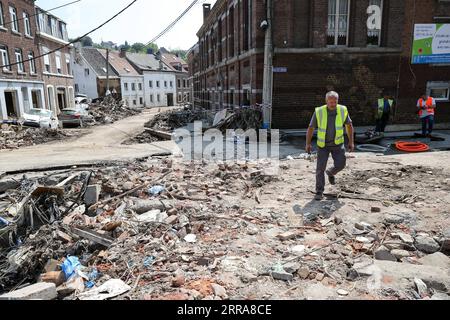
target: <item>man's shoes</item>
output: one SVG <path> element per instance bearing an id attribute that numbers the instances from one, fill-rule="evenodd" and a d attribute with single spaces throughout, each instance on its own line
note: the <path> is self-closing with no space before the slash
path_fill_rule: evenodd
<path id="1" fill-rule="evenodd" d="M 329 183 L 332 185 L 336 185 L 336 180 L 335 176 L 331 175 L 328 170 L 326 173 L 328 177 Z"/>
<path id="2" fill-rule="evenodd" d="M 319 201 L 323 200 L 324 196 L 323 197 L 323 193 L 316 193 L 315 197 L 313 198 L 317 201 Z"/>

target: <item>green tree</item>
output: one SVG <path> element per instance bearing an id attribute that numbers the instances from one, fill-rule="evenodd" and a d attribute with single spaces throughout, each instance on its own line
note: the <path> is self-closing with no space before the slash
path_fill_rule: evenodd
<path id="1" fill-rule="evenodd" d="M 145 48 L 146 48 L 145 44 L 141 43 L 134 43 L 131 47 L 131 51 L 137 53 L 141 53 L 145 52 Z"/>
<path id="2" fill-rule="evenodd" d="M 93 39 L 88 36 L 87 36 L 83 38 L 82 37 L 81 42 L 83 47 L 92 47 L 94 44 Z"/>
<path id="3" fill-rule="evenodd" d="M 127 43 L 129 42 L 125 41 L 125 44 L 121 45 L 120 47 L 121 51 L 122 49 L 128 52 L 129 50 L 130 52 L 131 46 Z"/>
<path id="4" fill-rule="evenodd" d="M 153 43 L 151 43 L 146 46 L 144 51 L 145 51 L 146 54 L 148 51 L 148 49 L 152 49 L 153 50 L 153 54 L 154 53 L 158 52 L 159 48 L 157 44 Z"/>

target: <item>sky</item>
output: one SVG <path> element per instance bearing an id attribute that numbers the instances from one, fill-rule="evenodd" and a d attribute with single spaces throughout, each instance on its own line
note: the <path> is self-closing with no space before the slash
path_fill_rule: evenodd
<path id="1" fill-rule="evenodd" d="M 146 43 L 156 36 L 162 31 L 173 21 L 191 4 L 193 0 L 138 0 L 136 3 L 118 17 L 102 28 L 90 35 L 94 42 L 109 41 L 121 44 L 127 41 L 131 44 L 138 42 Z M 132 0 L 81 0 L 81 2 L 50 12 L 66 22 L 70 38 L 75 38 L 95 28 L 129 4 Z M 196 34 L 203 22 L 202 3 L 209 3 L 214 4 L 216 0 L 200 0 L 175 26 L 172 30 L 156 42 L 159 47 L 164 47 L 168 49 L 190 49 L 197 41 Z M 37 0 L 35 4 L 46 10 L 68 3 L 74 0 Z"/>

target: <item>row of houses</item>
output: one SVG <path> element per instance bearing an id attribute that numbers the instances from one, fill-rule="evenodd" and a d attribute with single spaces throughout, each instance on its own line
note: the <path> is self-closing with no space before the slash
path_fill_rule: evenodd
<path id="1" fill-rule="evenodd" d="M 173 106 L 191 101 L 191 94 L 188 67 L 187 63 L 175 54 L 170 53 L 162 47 L 155 55 L 151 50 L 147 53 L 132 53 L 124 51 L 117 51 L 78 46 L 75 50 L 74 66 L 75 84 L 75 93 L 85 93 L 91 99 L 105 95 L 107 90 L 107 77 L 109 81 L 109 90 L 115 95 L 122 97 L 129 106 L 146 107 Z"/>
<path id="2" fill-rule="evenodd" d="M 17 118 L 31 108 L 47 108 L 57 112 L 62 109 L 74 105 L 74 97 L 73 76 L 71 70 L 71 58 L 70 47 L 59 48 L 69 43 L 67 32 L 66 23 L 58 18 L 36 6 L 32 0 L 8 1 L 0 0 L 0 7 L 0 107 L 0 119 Z M 35 58 L 50 52 L 41 59 Z"/>
<path id="3" fill-rule="evenodd" d="M 104 97 L 108 87 L 116 98 L 123 99 L 131 106 L 171 106 L 191 101 L 192 96 L 188 72 L 188 65 L 184 60 L 162 48 L 157 53 L 137 54 L 92 48 L 81 48 L 80 44 L 72 45 L 68 40 L 67 23 L 52 14 L 36 6 L 34 0 L 0 0 L 0 119 L 19 118 L 32 108 L 51 109 L 56 115 L 66 108 L 75 108 L 75 95 L 82 94 L 92 99 Z"/>
<path id="4" fill-rule="evenodd" d="M 323 103 L 325 91 L 334 90 L 340 92 L 342 102 L 349 106 L 354 121 L 359 125 L 373 124 L 376 100 L 385 92 L 398 102 L 393 120 L 397 123 L 412 123 L 418 121 L 415 107 L 418 98 L 425 93 L 433 95 L 438 103 L 437 121 L 450 123 L 450 53 L 448 43 L 450 23 L 450 2 L 446 0 L 289 0 L 264 1 L 242 0 L 217 0 L 214 6 L 203 4 L 204 22 L 197 34 L 199 42 L 190 50 L 188 61 L 193 83 L 194 104 L 214 110 L 247 106 L 254 106 L 263 102 L 263 90 L 272 90 L 272 127 L 283 129 L 306 127 L 315 108 Z M 266 50 L 270 50 L 273 58 L 268 61 L 273 63 L 273 88 L 264 85 L 264 64 Z M 427 63 L 413 56 L 432 50 L 436 52 L 435 58 Z M 421 36 L 440 28 L 440 39 L 426 40 Z M 271 12 L 271 32 L 272 46 L 265 46 L 269 19 L 268 12 Z M 376 27 L 369 27 L 372 18 Z M 414 41 L 415 30 L 418 41 Z M 415 42 L 419 47 L 413 48 Z"/>

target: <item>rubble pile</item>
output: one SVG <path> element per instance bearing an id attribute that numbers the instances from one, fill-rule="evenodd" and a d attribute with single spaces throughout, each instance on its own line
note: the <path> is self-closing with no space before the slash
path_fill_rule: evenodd
<path id="1" fill-rule="evenodd" d="M 47 143 L 53 141 L 58 141 L 81 136 L 85 133 L 79 130 L 49 129 L 39 128 L 27 128 L 13 125 L 9 126 L 4 125 L 0 131 L 0 150 L 13 149 Z"/>
<path id="2" fill-rule="evenodd" d="M 263 124 L 263 115 L 261 111 L 249 108 L 244 108 L 236 111 L 230 114 L 217 123 L 214 127 L 222 131 L 226 131 L 228 129 L 235 129 L 233 130 L 241 129 L 245 131 L 251 129 L 258 129 L 262 128 Z"/>
<path id="3" fill-rule="evenodd" d="M 86 124 L 89 125 L 110 124 L 122 119 L 135 115 L 140 114 L 143 110 L 142 108 L 128 107 L 124 101 L 120 100 L 116 100 L 111 97 L 106 97 L 104 100 L 98 103 L 92 104 L 89 105 L 89 113 L 91 120 L 86 119 Z"/>
<path id="4" fill-rule="evenodd" d="M 169 300 L 192 299 L 344 299 L 351 298 L 376 299 L 446 299 L 450 290 L 449 264 L 450 228 L 440 220 L 421 217 L 418 210 L 437 198 L 412 201 L 398 196 L 396 186 L 408 194 L 434 184 L 434 179 L 438 176 L 442 184 L 437 192 L 448 192 L 450 177 L 448 173 L 426 167 L 393 165 L 391 169 L 353 171 L 345 174 L 336 187 L 338 191 L 322 202 L 311 201 L 305 174 L 311 163 L 309 159 L 283 161 L 278 169 L 271 161 L 236 163 L 185 163 L 176 158 L 154 158 L 112 166 L 48 173 L 44 176 L 15 178 L 7 177 L 0 180 L 0 233 L 3 239 L 0 255 L 0 291 L 7 292 L 41 281 L 54 284 L 59 299 L 148 299 Z"/>
<path id="5" fill-rule="evenodd" d="M 206 116 L 205 112 L 201 110 L 188 108 L 184 108 L 183 110 L 174 110 L 166 112 L 161 113 L 157 115 L 151 120 L 145 124 L 145 127 L 148 128 L 161 131 L 170 132 L 174 131 L 174 130 L 185 126 L 196 121 L 204 120 Z"/>

